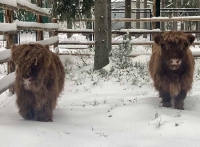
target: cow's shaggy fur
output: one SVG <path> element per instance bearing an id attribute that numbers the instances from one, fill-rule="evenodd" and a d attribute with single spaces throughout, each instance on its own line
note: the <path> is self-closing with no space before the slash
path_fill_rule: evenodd
<path id="1" fill-rule="evenodd" d="M 149 69 L 151 77 L 153 80 L 154 86 L 157 91 L 159 91 L 159 95 L 162 99 L 162 103 L 163 107 L 172 107 L 171 99 L 173 98 L 175 103 L 174 104 L 175 109 L 184 109 L 184 100 L 188 92 L 192 87 L 194 68 L 194 64 L 195 64 L 193 56 L 191 51 L 189 48 L 195 39 L 194 35 L 184 33 L 180 31 L 175 32 L 169 31 L 162 34 L 159 34 L 154 37 L 154 42 L 155 42 L 153 46 L 152 53 L 149 64 Z"/>
<path id="2" fill-rule="evenodd" d="M 49 121 L 53 121 L 53 110 L 56 106 L 59 95 L 63 89 L 65 76 L 65 72 L 62 64 L 58 56 L 54 53 L 50 51 L 48 46 L 44 46 L 39 44 L 26 44 L 22 45 L 14 46 L 11 48 L 12 54 L 12 58 L 16 65 L 17 65 L 16 74 L 15 89 L 17 97 L 17 100 L 16 100 L 20 115 L 25 119 L 32 119 L 40 121 L 48 122 Z"/>

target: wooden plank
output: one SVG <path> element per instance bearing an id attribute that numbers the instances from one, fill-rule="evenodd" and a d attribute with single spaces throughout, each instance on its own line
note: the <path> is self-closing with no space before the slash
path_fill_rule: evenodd
<path id="1" fill-rule="evenodd" d="M 20 30 L 29 30 L 42 31 L 49 31 L 56 30 L 59 28 L 49 28 L 41 27 L 37 27 L 31 26 L 33 27 L 21 26 L 17 26 L 17 29 Z"/>
<path id="2" fill-rule="evenodd" d="M 50 17 L 50 14 L 44 12 L 38 11 L 30 7 L 28 7 L 19 3 L 17 3 L 18 8 L 22 9 L 26 9 L 25 10 L 37 15 L 46 16 Z M 38 8 L 42 10 L 42 8 L 38 7 Z"/>
<path id="3" fill-rule="evenodd" d="M 68 44 L 75 45 L 95 45 L 95 42 L 93 41 L 64 41 L 57 43 L 60 45 L 70 45 Z M 130 43 L 133 45 L 153 45 L 154 42 L 152 41 L 131 41 Z M 112 45 L 118 45 L 123 43 L 123 40 L 119 41 L 112 41 Z M 200 41 L 196 41 L 192 44 L 195 45 L 200 45 Z"/>
<path id="4" fill-rule="evenodd" d="M 59 53 L 59 55 L 65 55 L 80 56 L 94 56 L 94 54 L 90 53 L 86 54 L 74 53 Z M 150 56 L 151 54 L 152 53 L 144 52 L 135 52 L 137 53 L 132 53 L 126 57 L 132 57 L 130 58 L 136 57 L 142 55 L 146 55 Z M 199 58 L 200 56 L 200 52 L 192 52 L 194 58 Z"/>
<path id="5" fill-rule="evenodd" d="M 112 19 L 112 22 L 159 22 L 157 21 L 161 22 L 165 22 L 180 21 L 187 21 L 185 20 L 190 21 L 200 21 L 200 17 L 198 16 L 189 16 L 185 17 L 170 17 L 172 18 L 166 17 L 160 17 L 144 18 L 136 19 L 122 18 L 118 18 Z"/>
<path id="6" fill-rule="evenodd" d="M 65 45 L 69 44 L 74 45 L 95 45 L 95 41 L 64 41 L 57 43 L 60 45 Z M 140 41 L 131 41 L 131 44 L 134 45 L 152 45 L 153 43 L 153 41 L 142 41 L 144 42 Z M 123 40 L 119 41 L 112 41 L 112 45 L 118 45 L 123 43 Z"/>
<path id="7" fill-rule="evenodd" d="M 44 8 L 38 7 L 37 8 L 37 9 L 32 8 L 36 5 L 34 4 L 33 4 L 24 0 L 22 1 L 18 0 L 17 2 L 16 0 L 16 6 L 12 5 L 11 6 L 8 2 L 7 4 L 2 2 L 0 2 L 0 7 L 5 9 L 14 10 L 23 9 L 27 11 L 31 12 L 38 15 L 46 16 L 50 17 L 50 14 L 43 9 Z M 27 4 L 24 4 L 25 3 Z"/>
<path id="8" fill-rule="evenodd" d="M 0 3 L 0 7 L 4 9 L 14 10 L 18 10 L 18 8 L 14 6 L 5 4 L 4 3 Z"/>
<path id="9" fill-rule="evenodd" d="M 20 31 L 0 31 L 0 35 L 4 35 L 9 34 L 11 35 L 16 34 Z"/>
<path id="10" fill-rule="evenodd" d="M 127 33 L 128 32 L 130 34 L 152 34 L 163 33 L 166 31 L 162 31 L 158 29 L 151 30 L 143 29 L 131 29 L 127 30 L 129 29 L 125 30 L 127 29 L 124 29 L 120 30 L 112 30 L 112 34 L 118 34 L 122 35 Z M 89 33 L 87 34 L 91 33 L 95 33 L 94 32 L 93 30 L 78 30 L 69 29 L 65 30 L 59 30 L 54 32 L 61 33 Z M 200 30 L 193 30 L 191 31 L 182 31 L 185 33 L 200 33 Z"/>

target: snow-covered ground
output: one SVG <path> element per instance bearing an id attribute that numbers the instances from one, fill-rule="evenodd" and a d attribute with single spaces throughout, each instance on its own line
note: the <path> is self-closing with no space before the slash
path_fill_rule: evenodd
<path id="1" fill-rule="evenodd" d="M 148 73 L 138 73 L 137 80 L 138 80 L 134 86 L 125 78 L 120 80 L 111 76 L 105 76 L 101 78 L 101 74 L 91 72 L 93 65 L 93 57 L 85 58 L 81 59 L 77 57 L 65 56 L 60 56 L 63 63 L 66 64 L 67 74 L 64 90 L 59 98 L 57 106 L 54 112 L 54 121 L 49 123 L 34 121 L 30 121 L 24 120 L 18 113 L 15 101 L 17 96 L 11 94 L 7 91 L 0 95 L 0 147 L 76 147 L 175 147 L 179 146 L 184 147 L 199 147 L 200 141 L 200 82 L 196 77 L 192 88 L 185 101 L 185 110 L 180 111 L 172 108 L 163 108 L 160 104 L 161 99 L 159 98 L 157 93 L 153 88 L 151 82 L 141 83 L 143 75 L 147 74 L 148 79 Z M 150 56 L 140 56 L 133 59 L 132 62 L 147 65 Z M 145 51 L 147 47 L 137 46 L 134 51 Z M 110 64 L 103 69 L 109 72 Z M 0 68 L 4 72 L 3 64 Z M 93 74 L 85 74 L 90 72 Z"/>

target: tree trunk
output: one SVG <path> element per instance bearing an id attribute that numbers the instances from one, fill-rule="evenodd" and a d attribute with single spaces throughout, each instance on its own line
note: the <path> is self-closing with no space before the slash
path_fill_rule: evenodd
<path id="1" fill-rule="evenodd" d="M 96 70 L 100 69 L 108 64 L 109 64 L 109 54 L 111 50 L 111 12 L 111 0 L 95 0 L 95 49 L 94 66 L 94 70 Z"/>

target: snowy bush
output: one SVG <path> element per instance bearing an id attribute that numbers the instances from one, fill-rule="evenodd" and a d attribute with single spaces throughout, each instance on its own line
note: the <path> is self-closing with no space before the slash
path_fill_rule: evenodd
<path id="1" fill-rule="evenodd" d="M 126 68 L 131 66 L 131 62 L 129 61 L 131 61 L 129 57 L 127 57 L 132 51 L 132 46 L 130 42 L 130 40 L 128 34 L 126 34 L 125 36 L 124 34 L 123 43 L 118 46 L 120 47 L 114 48 L 112 49 L 111 54 L 111 58 L 110 58 L 113 63 L 113 65 L 115 68 L 122 69 L 126 69 Z"/>

